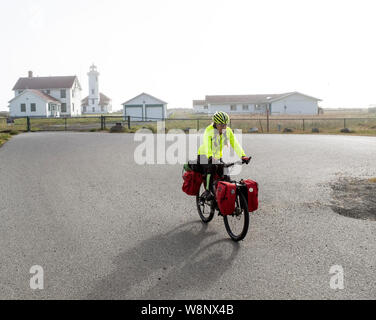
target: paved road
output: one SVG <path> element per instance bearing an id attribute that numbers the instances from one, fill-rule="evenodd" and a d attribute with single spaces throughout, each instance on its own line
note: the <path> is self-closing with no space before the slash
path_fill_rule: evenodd
<path id="1" fill-rule="evenodd" d="M 246 153 L 255 156 L 252 165 L 244 168 L 240 177 L 252 177 L 260 183 L 260 210 L 252 214 L 250 232 L 243 242 L 236 244 L 229 240 L 219 216 L 208 226 L 201 225 L 193 199 L 181 193 L 181 165 L 135 165 L 133 135 L 98 133 L 71 133 L 57 132 L 24 134 L 14 137 L 0 149 L 0 299 L 7 299 L 284 299 L 351 299 L 376 298 L 376 225 L 374 221 L 362 221 L 338 215 L 330 209 L 331 190 L 327 184 L 342 177 L 376 177 L 376 139 L 372 137 L 317 136 L 305 135 L 249 135 L 242 138 Z M 45 274 L 44 290 L 34 291 L 29 288 L 30 268 L 33 264 L 43 266 Z M 345 290 L 330 290 L 330 268 L 333 264 L 344 267 Z"/>

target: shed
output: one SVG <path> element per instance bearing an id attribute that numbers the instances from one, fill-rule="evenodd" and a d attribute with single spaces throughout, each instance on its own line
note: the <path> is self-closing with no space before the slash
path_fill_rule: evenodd
<path id="1" fill-rule="evenodd" d="M 167 102 L 166 102 L 146 93 L 141 93 L 141 94 L 123 103 L 123 110 L 124 118 L 130 117 L 132 121 L 152 121 L 165 120 L 167 113 Z"/>

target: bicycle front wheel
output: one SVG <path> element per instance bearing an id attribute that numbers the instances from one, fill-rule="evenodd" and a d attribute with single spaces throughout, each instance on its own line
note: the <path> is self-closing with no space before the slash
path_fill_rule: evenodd
<path id="1" fill-rule="evenodd" d="M 243 240 L 248 232 L 249 224 L 249 219 L 248 204 L 246 199 L 244 195 L 240 192 L 239 192 L 236 199 L 236 205 L 235 210 L 233 214 L 224 216 L 224 222 L 226 230 L 229 235 L 231 239 L 237 242 Z"/>
<path id="2" fill-rule="evenodd" d="M 197 196 L 196 197 L 196 201 L 198 213 L 201 219 L 204 223 L 208 223 L 212 220 L 214 216 L 215 210 L 213 207 L 214 203 L 212 202 L 215 200 L 209 201 L 205 201 L 201 200 L 201 195 L 204 193 L 205 189 L 203 183 L 200 188 L 200 190 Z"/>

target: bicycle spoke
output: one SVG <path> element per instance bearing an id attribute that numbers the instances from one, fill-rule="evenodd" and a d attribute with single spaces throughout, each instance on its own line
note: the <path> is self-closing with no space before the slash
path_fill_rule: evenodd
<path id="1" fill-rule="evenodd" d="M 243 195 L 239 194 L 237 197 L 235 210 L 233 214 L 224 217 L 225 226 L 227 231 L 233 240 L 238 241 L 243 240 L 248 230 L 249 221 L 249 217 L 247 204 L 245 199 Z"/>
<path id="2" fill-rule="evenodd" d="M 204 193 L 205 189 L 204 190 L 203 184 L 200 189 L 199 195 L 198 195 L 196 200 L 197 202 L 197 207 L 199 215 L 201 219 L 204 223 L 207 223 L 211 221 L 214 215 L 214 211 L 212 211 L 212 202 L 202 201 L 200 198 L 200 196 Z"/>

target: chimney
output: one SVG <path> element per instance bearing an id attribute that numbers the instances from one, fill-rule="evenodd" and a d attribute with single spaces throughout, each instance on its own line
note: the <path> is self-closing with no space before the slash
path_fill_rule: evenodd
<path id="1" fill-rule="evenodd" d="M 33 78 L 33 72 L 31 71 L 28 72 L 28 77 L 31 78 Z"/>

